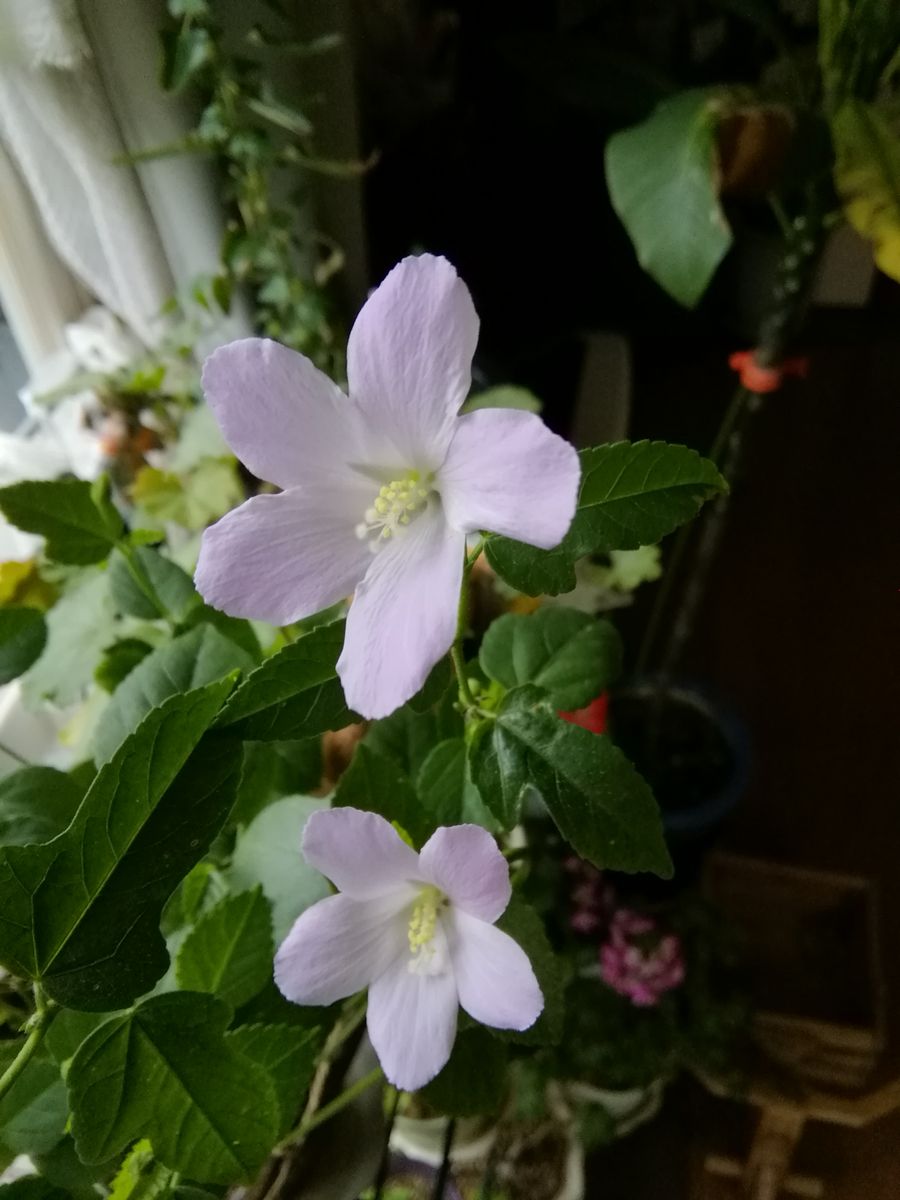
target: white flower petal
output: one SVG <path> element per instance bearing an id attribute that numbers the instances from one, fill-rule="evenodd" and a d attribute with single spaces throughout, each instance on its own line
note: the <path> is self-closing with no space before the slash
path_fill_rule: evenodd
<path id="1" fill-rule="evenodd" d="M 389 822 L 379 815 L 349 807 L 340 807 L 312 813 L 304 828 L 302 850 L 308 863 L 323 874 L 342 892 L 355 899 L 363 900 L 399 892 L 409 881 L 420 879 L 418 854 L 402 840 Z M 414 893 L 409 891 L 410 902 Z"/>
<path id="2" fill-rule="evenodd" d="M 443 460 L 459 408 L 467 396 L 471 381 L 471 365 L 477 341 L 479 324 L 469 292 L 450 263 L 439 257 L 424 255 L 407 258 L 395 266 L 361 309 L 349 337 L 347 362 L 350 394 L 372 422 L 391 436 L 406 466 L 434 470 Z"/>
<path id="3" fill-rule="evenodd" d="M 458 418 L 445 462 L 438 473 L 438 482 L 449 523 L 464 531 L 489 530 L 547 550 L 559 544 L 566 533 L 575 513 L 580 479 L 580 466 L 577 453 L 571 445 L 550 431 L 535 414 L 520 411 L 484 409 Z"/>
<path id="4" fill-rule="evenodd" d="M 476 1020 L 490 1027 L 522 1031 L 534 1024 L 544 1007 L 543 996 L 527 955 L 514 939 L 494 926 L 469 915 L 458 909 L 451 909 L 449 941 L 460 1005 Z"/>
<path id="5" fill-rule="evenodd" d="M 423 1087 L 447 1064 L 456 1035 L 458 1007 L 457 989 L 449 962 L 443 972 L 431 975 L 409 971 L 409 951 L 398 956 L 369 989 L 367 1021 L 369 1036 L 387 1078 L 398 1089 L 410 1091 Z M 439 925 L 435 939 L 445 939 Z M 442 945 L 437 952 L 446 953 Z"/>
<path id="6" fill-rule="evenodd" d="M 406 896 L 395 894 L 364 902 L 342 895 L 332 896 L 318 902 L 301 914 L 278 951 L 275 960 L 275 982 L 287 999 L 301 1005 L 328 1005 L 362 990 L 383 973 L 405 945 L 407 936 Z"/>
<path id="7" fill-rule="evenodd" d="M 372 719 L 384 717 L 407 701 L 422 687 L 432 667 L 450 649 L 455 633 L 465 545 L 464 534 L 449 528 L 437 503 L 431 500 L 429 508 L 375 554 L 363 582 L 358 587 L 348 615 L 344 647 L 337 668 L 350 709 Z"/>

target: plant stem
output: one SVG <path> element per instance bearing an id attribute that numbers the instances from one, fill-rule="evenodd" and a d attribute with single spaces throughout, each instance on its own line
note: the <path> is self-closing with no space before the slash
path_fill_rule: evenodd
<path id="1" fill-rule="evenodd" d="M 280 1146 L 285 1147 L 301 1141 L 314 1121 L 330 1069 L 339 1049 L 358 1027 L 365 1017 L 366 1007 L 363 998 L 357 997 L 350 1001 L 328 1035 L 310 1087 L 307 1102 L 298 1127 L 284 1139 Z"/>
<path id="2" fill-rule="evenodd" d="M 373 1200 L 383 1200 L 384 1189 L 390 1167 L 390 1141 L 397 1115 L 401 1093 L 399 1089 L 393 1089 L 393 1095 L 388 1116 L 384 1139 L 384 1147 L 382 1157 L 374 1187 Z"/>
<path id="3" fill-rule="evenodd" d="M 339 1094 L 336 1098 L 313 1114 L 309 1119 L 301 1124 L 296 1135 L 296 1140 L 302 1140 L 313 1130 L 330 1119 L 370 1087 L 384 1077 L 380 1065 Z"/>
<path id="4" fill-rule="evenodd" d="M 448 1122 L 444 1140 L 442 1160 L 432 1195 L 432 1200 L 443 1200 L 450 1171 L 450 1158 L 456 1127 L 456 1118 L 451 1118 Z"/>
<path id="5" fill-rule="evenodd" d="M 477 707 L 477 702 L 468 681 L 463 650 L 463 640 L 467 629 L 468 615 L 469 581 L 472 569 L 482 551 L 485 541 L 483 537 L 471 553 L 464 558 L 463 570 L 458 609 L 456 634 L 450 652 L 457 679 L 460 703 L 465 709 L 473 709 Z"/>
<path id="6" fill-rule="evenodd" d="M 27 766 L 31 765 L 28 760 L 3 742 L 0 742 L 0 750 L 7 755 L 24 766 Z"/>
<path id="7" fill-rule="evenodd" d="M 17 1056 L 0 1078 L 0 1100 L 9 1091 L 23 1072 L 41 1045 L 44 1035 L 56 1012 L 56 1007 L 46 1003 L 39 985 L 35 984 L 35 995 L 36 1011 L 31 1023 L 30 1031 Z"/>

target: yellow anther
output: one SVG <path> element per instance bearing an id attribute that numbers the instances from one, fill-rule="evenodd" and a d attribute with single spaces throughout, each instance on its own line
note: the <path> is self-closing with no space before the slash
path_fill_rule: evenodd
<path id="1" fill-rule="evenodd" d="M 392 480 L 382 485 L 372 503 L 364 515 L 365 525 L 355 527 L 357 536 L 368 541 L 372 550 L 409 525 L 414 517 L 419 515 L 427 505 L 431 494 L 430 475 L 427 483 L 422 481 L 420 471 L 412 469 L 399 479 Z"/>
<path id="2" fill-rule="evenodd" d="M 443 893 L 432 885 L 426 885 L 421 891 L 413 909 L 408 928 L 408 939 L 410 950 L 414 956 L 419 953 L 432 942 L 436 931 L 438 913 L 446 900 Z"/>

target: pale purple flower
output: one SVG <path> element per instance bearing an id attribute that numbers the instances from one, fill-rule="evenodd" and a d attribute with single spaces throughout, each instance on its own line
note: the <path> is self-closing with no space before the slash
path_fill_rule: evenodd
<path id="1" fill-rule="evenodd" d="M 206 602 L 233 615 L 284 625 L 317 612 L 355 592 L 338 670 L 350 708 L 367 717 L 384 717 L 415 694 L 454 640 L 466 534 L 487 529 L 544 548 L 556 547 L 567 531 L 575 511 L 580 472 L 576 451 L 527 411 L 482 409 L 460 417 L 459 410 L 468 393 L 479 322 L 467 289 L 446 259 L 425 255 L 402 260 L 368 299 L 351 330 L 348 348 L 349 398 L 303 356 L 269 340 L 250 338 L 221 347 L 206 362 L 202 376 L 206 397 L 232 450 L 254 474 L 285 489 L 279 494 L 254 497 L 205 531 L 195 579 Z"/>
<path id="2" fill-rule="evenodd" d="M 492 837 L 477 825 L 440 827 L 417 854 L 382 816 L 348 807 L 313 812 L 304 829 L 303 850 L 306 860 L 332 881 L 340 892 L 317 903 L 300 915 L 275 957 L 275 981 L 284 995 L 297 1004 L 326 1006 L 368 987 L 367 1025 L 370 1038 L 388 1080 L 402 1090 L 414 1090 L 425 1085 L 448 1061 L 456 1035 L 459 1006 L 482 1025 L 521 1031 L 533 1025 L 543 1009 L 543 997 L 526 953 L 511 937 L 494 926 L 511 898 L 508 866 Z"/>
<path id="3" fill-rule="evenodd" d="M 608 940 L 600 947 L 600 970 L 603 981 L 638 1007 L 651 1007 L 657 1005 L 664 994 L 680 985 L 684 981 L 685 969 L 680 939 L 675 934 L 663 934 L 654 920 L 628 909 L 619 909 L 611 921 Z"/>

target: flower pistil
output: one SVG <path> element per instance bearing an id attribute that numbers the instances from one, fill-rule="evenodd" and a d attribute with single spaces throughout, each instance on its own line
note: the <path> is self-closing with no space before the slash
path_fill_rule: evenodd
<path id="1" fill-rule="evenodd" d="M 446 964 L 446 957 L 436 938 L 439 913 L 447 904 L 447 899 L 443 892 L 433 885 L 426 885 L 421 890 L 413 907 L 408 927 L 408 942 L 411 956 L 408 965 L 409 973 L 432 975 L 442 973 Z"/>

